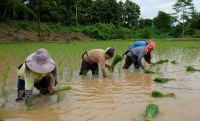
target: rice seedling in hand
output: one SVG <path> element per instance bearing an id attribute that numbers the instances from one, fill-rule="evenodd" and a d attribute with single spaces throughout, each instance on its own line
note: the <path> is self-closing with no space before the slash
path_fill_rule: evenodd
<path id="1" fill-rule="evenodd" d="M 146 70 L 145 73 L 152 74 L 160 74 L 162 72 L 156 72 L 148 70 Z"/>
<path id="2" fill-rule="evenodd" d="M 153 119 L 155 116 L 156 115 L 159 113 L 159 109 L 157 105 L 155 104 L 149 104 L 146 108 L 146 112 L 145 117 L 143 121 L 153 121 Z"/>
<path id="3" fill-rule="evenodd" d="M 121 56 L 117 54 L 116 55 L 111 65 L 111 71 L 113 71 L 115 66 L 118 62 L 123 60 L 123 56 Z"/>
<path id="4" fill-rule="evenodd" d="M 152 97 L 175 97 L 175 94 L 173 93 L 169 93 L 165 94 L 157 91 L 155 89 L 152 93 Z"/>
<path id="5" fill-rule="evenodd" d="M 171 61 L 172 64 L 177 64 L 179 63 L 175 60 Z"/>
<path id="6" fill-rule="evenodd" d="M 186 69 L 186 71 L 199 71 L 200 73 L 200 69 L 197 69 L 191 66 L 187 66 Z"/>
<path id="7" fill-rule="evenodd" d="M 56 89 L 57 90 L 51 93 L 46 94 L 44 98 L 45 98 L 45 102 L 47 102 L 47 98 L 51 96 L 49 95 L 52 95 L 57 94 L 59 99 L 60 97 L 60 93 L 63 91 L 67 91 L 72 89 L 69 85 L 68 87 L 60 88 L 59 87 Z M 58 102 L 58 99 L 57 100 Z"/>
<path id="8" fill-rule="evenodd" d="M 164 60 L 160 60 L 155 63 L 154 64 L 154 65 L 159 64 L 167 63 L 168 61 L 168 59 Z"/>
<path id="9" fill-rule="evenodd" d="M 156 77 L 153 81 L 159 82 L 162 83 L 166 83 L 170 80 L 176 80 L 173 78 L 162 78 Z"/>

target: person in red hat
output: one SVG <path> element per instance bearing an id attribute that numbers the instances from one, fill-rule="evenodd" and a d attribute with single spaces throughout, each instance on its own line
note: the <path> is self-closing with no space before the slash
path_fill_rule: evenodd
<path id="1" fill-rule="evenodd" d="M 152 65 L 155 63 L 151 62 L 152 54 L 152 52 L 155 48 L 155 44 L 154 42 L 150 42 L 146 47 L 142 46 L 131 49 L 127 54 L 125 61 L 125 63 L 123 67 L 124 69 L 128 69 L 132 63 L 133 63 L 136 68 L 137 68 L 141 67 L 145 72 L 146 70 L 147 69 L 143 66 L 142 61 L 143 56 L 145 60 L 145 61 Z"/>
<path id="2" fill-rule="evenodd" d="M 51 93 L 55 91 L 55 87 L 57 83 L 57 70 L 55 62 L 52 59 L 49 55 L 48 51 L 46 49 L 40 48 L 40 49 L 28 56 L 25 62 L 18 67 L 18 86 L 17 84 L 18 90 L 18 96 L 16 100 L 16 101 L 23 100 L 24 96 L 25 97 L 25 101 L 27 106 L 31 104 L 32 100 L 32 91 L 35 86 L 40 91 L 41 94 L 46 95 L 47 93 Z"/>
<path id="3" fill-rule="evenodd" d="M 105 78 L 107 77 L 106 72 L 105 66 L 106 67 L 110 68 L 110 65 L 106 64 L 105 61 L 108 60 L 114 56 L 114 49 L 112 47 L 108 47 L 106 50 L 98 49 L 94 49 L 90 51 L 86 52 L 82 55 L 82 62 L 80 71 L 79 75 L 86 75 L 89 70 L 91 70 L 93 75 L 99 74 L 98 73 L 98 63 L 100 63 L 101 71 L 102 69 L 103 77 Z"/>

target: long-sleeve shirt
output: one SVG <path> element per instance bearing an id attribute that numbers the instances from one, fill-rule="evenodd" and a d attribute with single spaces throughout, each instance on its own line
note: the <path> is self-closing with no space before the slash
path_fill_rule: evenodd
<path id="1" fill-rule="evenodd" d="M 150 57 L 151 56 L 147 57 L 144 56 L 148 56 L 146 55 L 145 55 L 145 51 L 146 47 L 141 46 L 139 47 L 133 48 L 132 50 L 127 53 L 127 57 L 128 55 L 133 61 L 133 63 L 135 59 L 136 60 L 140 67 L 143 69 L 144 67 L 142 63 L 142 58 L 144 57 L 146 58 L 145 59 L 145 61 L 149 63 L 151 62 Z M 147 54 L 149 54 L 148 52 Z"/>
<path id="2" fill-rule="evenodd" d="M 34 83 L 39 83 L 42 79 L 43 77 L 47 76 L 51 77 L 54 75 L 50 73 L 36 73 L 30 70 L 31 69 L 26 69 L 26 67 L 25 63 L 24 63 L 18 72 L 18 76 L 21 77 L 19 78 L 25 81 L 25 90 L 33 90 L 34 86 Z"/>
<path id="3" fill-rule="evenodd" d="M 95 50 L 88 51 L 87 54 L 84 55 L 84 59 L 87 60 L 85 61 L 91 64 L 98 63 L 100 63 L 100 65 L 102 72 L 104 76 L 106 75 L 105 62 L 106 58 L 105 60 L 105 50 L 99 49 L 93 49 Z"/>
<path id="4" fill-rule="evenodd" d="M 134 43 L 129 46 L 129 49 L 132 49 L 140 46 L 144 46 L 145 47 L 146 46 L 146 42 L 142 41 L 138 41 Z"/>

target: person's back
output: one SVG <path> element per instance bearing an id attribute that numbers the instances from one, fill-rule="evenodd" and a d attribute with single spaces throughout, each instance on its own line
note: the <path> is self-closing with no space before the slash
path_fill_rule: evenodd
<path id="1" fill-rule="evenodd" d="M 136 47 L 142 46 L 146 46 L 147 43 L 144 41 L 138 41 L 134 43 L 129 46 L 129 49 L 132 49 Z"/>

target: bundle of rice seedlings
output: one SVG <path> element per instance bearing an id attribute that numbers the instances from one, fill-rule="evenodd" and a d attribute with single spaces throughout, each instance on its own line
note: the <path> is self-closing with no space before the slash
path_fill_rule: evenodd
<path id="1" fill-rule="evenodd" d="M 165 94 L 157 91 L 155 89 L 152 93 L 152 97 L 167 97 L 165 96 L 171 97 L 175 97 L 175 94 L 173 93 L 169 93 Z"/>
<path id="2" fill-rule="evenodd" d="M 187 66 L 186 69 L 186 71 L 199 71 L 200 73 L 200 70 L 195 68 L 191 66 Z"/>
<path id="3" fill-rule="evenodd" d="M 161 64 L 169 62 L 168 61 L 168 59 L 164 60 L 160 60 L 153 64 L 157 65 L 155 64 Z"/>
<path id="4" fill-rule="evenodd" d="M 146 112 L 145 117 L 143 121 L 153 121 L 153 119 L 155 116 L 155 115 L 159 113 L 159 109 L 157 105 L 155 104 L 149 104 L 146 108 Z"/>
<path id="5" fill-rule="evenodd" d="M 117 54 L 116 55 L 111 65 L 111 71 L 113 71 L 115 66 L 118 62 L 123 60 L 123 56 L 121 56 Z"/>
<path id="6" fill-rule="evenodd" d="M 67 87 L 55 89 L 57 90 L 51 93 L 46 94 L 45 96 L 45 100 L 47 103 L 47 97 L 50 97 L 50 95 L 57 94 L 58 94 L 58 97 L 57 102 L 59 102 L 60 98 L 59 100 L 61 92 L 63 91 L 67 91 L 73 89 L 69 86 Z"/>
<path id="7" fill-rule="evenodd" d="M 148 70 L 146 70 L 145 73 L 152 74 L 160 74 L 162 72 L 155 72 Z"/>
<path id="8" fill-rule="evenodd" d="M 166 83 L 170 80 L 176 80 L 173 78 L 164 78 L 156 77 L 153 81 L 159 82 L 162 83 Z"/>
<path id="9" fill-rule="evenodd" d="M 172 64 L 177 64 L 179 63 L 175 60 L 171 61 Z"/>

